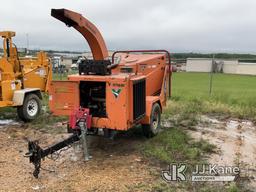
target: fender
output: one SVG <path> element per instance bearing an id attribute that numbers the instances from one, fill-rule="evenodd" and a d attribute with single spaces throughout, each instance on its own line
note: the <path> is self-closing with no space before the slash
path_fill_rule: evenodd
<path id="1" fill-rule="evenodd" d="M 140 122 L 143 124 L 150 124 L 150 119 L 152 108 L 154 103 L 159 103 L 159 104 L 162 110 L 162 107 L 160 101 L 159 96 L 147 96 L 146 99 L 146 114 L 142 121 Z"/>
<path id="2" fill-rule="evenodd" d="M 25 88 L 27 89 L 23 89 L 14 91 L 13 100 L 14 106 L 22 106 L 24 101 L 24 99 L 26 95 L 26 94 L 31 93 L 35 93 L 41 100 L 42 98 L 42 96 L 39 88 Z"/>

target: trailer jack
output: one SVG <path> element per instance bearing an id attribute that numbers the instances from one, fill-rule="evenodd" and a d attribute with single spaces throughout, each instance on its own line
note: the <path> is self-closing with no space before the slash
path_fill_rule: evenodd
<path id="1" fill-rule="evenodd" d="M 78 141 L 81 141 L 82 146 L 84 153 L 84 160 L 87 161 L 91 158 L 90 157 L 88 153 L 87 139 L 88 131 L 87 131 L 91 124 L 91 115 L 89 115 L 89 109 L 85 109 L 81 108 L 82 109 L 76 110 L 71 114 L 69 122 L 69 128 L 73 129 L 73 134 L 69 137 L 45 149 L 41 148 L 38 141 L 29 141 L 28 144 L 28 151 L 24 156 L 29 158 L 30 163 L 33 163 L 35 168 L 33 174 L 33 175 L 37 179 L 40 172 L 41 164 L 41 160 L 45 158 L 47 156 L 53 154 L 66 147 Z"/>

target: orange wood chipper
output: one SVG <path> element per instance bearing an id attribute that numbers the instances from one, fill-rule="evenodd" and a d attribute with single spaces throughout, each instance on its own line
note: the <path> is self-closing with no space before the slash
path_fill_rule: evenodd
<path id="1" fill-rule="evenodd" d="M 50 108 L 54 115 L 69 115 L 68 131 L 73 134 L 68 138 L 44 150 L 39 146 L 37 141 L 29 141 L 28 145 L 29 151 L 26 155 L 35 166 L 34 176 L 38 177 L 42 158 L 59 150 L 77 141 L 81 141 L 84 150 L 85 160 L 89 159 L 86 142 L 86 135 L 97 135 L 100 131 L 107 137 L 113 137 L 117 131 L 125 131 L 137 125 L 141 124 L 144 133 L 147 137 L 151 137 L 159 133 L 161 112 L 166 105 L 167 98 L 170 94 L 171 74 L 170 55 L 166 50 L 134 51 L 118 51 L 113 54 L 111 60 L 109 57 L 107 47 L 101 34 L 95 25 L 94 25 L 80 14 L 64 9 L 52 9 L 51 14 L 54 17 L 80 32 L 87 41 L 92 51 L 93 60 L 83 59 L 79 64 L 79 74 L 68 76 L 68 81 L 52 81 L 50 87 L 49 103 Z"/>
<path id="2" fill-rule="evenodd" d="M 0 35 L 3 39 L 3 48 L 4 54 L 2 58 L 0 58 L 0 107 L 17 107 L 18 116 L 25 121 L 30 121 L 35 119 L 39 115 L 41 108 L 41 100 L 42 98 L 41 91 L 48 91 L 48 86 L 51 80 L 51 66 L 49 60 L 44 52 L 39 52 L 36 58 L 19 58 L 18 54 L 17 49 L 11 38 L 15 36 L 15 32 L 7 31 L 2 31 Z"/>

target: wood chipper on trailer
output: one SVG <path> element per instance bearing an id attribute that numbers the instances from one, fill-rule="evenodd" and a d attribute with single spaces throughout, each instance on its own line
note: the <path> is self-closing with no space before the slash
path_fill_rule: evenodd
<path id="1" fill-rule="evenodd" d="M 170 67 L 170 56 L 168 52 L 164 50 L 136 51 L 116 51 L 110 60 L 104 40 L 99 31 L 93 24 L 81 15 L 75 12 L 64 9 L 52 9 L 51 15 L 64 23 L 68 26 L 74 28 L 82 34 L 87 41 L 92 51 L 93 60 L 84 60 L 79 63 L 79 74 L 75 75 L 69 75 L 67 81 L 52 81 L 50 87 L 49 106 L 54 115 L 69 115 L 68 132 L 73 134 L 70 137 L 43 150 L 39 145 L 37 141 L 29 141 L 28 146 L 28 152 L 26 155 L 35 166 L 34 176 L 38 177 L 42 158 L 59 150 L 75 142 L 80 141 L 84 149 L 85 160 L 89 159 L 86 142 L 86 135 L 97 135 L 100 131 L 107 137 L 112 137 L 118 131 L 125 131 L 137 125 L 141 124 L 144 133 L 147 137 L 151 137 L 159 133 L 161 112 L 166 105 L 167 98 L 170 93 L 171 74 Z"/>
<path id="2" fill-rule="evenodd" d="M 0 35 L 3 39 L 3 48 L 4 54 L 2 58 L 0 58 L 0 107 L 17 107 L 17 110 L 19 118 L 25 121 L 30 121 L 35 119 L 39 115 L 41 108 L 41 104 L 40 99 L 42 99 L 41 91 L 48 91 L 48 86 L 51 80 L 51 66 L 49 60 L 44 52 L 39 52 L 36 58 L 19 58 L 17 49 L 11 38 L 15 36 L 15 32 L 5 31 L 0 33 Z"/>

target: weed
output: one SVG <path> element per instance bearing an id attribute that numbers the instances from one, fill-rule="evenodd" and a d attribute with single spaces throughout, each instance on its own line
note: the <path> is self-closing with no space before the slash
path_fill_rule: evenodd
<path id="1" fill-rule="evenodd" d="M 152 139 L 147 141 L 143 147 L 143 153 L 148 157 L 152 157 L 166 163 L 181 162 L 188 162 L 191 164 L 198 162 L 204 153 L 208 153 L 212 151 L 214 147 L 206 142 L 202 140 L 198 142 L 194 141 L 183 129 L 174 128 L 170 128 L 162 132 L 156 137 L 152 138 Z"/>
<path id="2" fill-rule="evenodd" d="M 12 107 L 2 107 L 4 108 L 0 108 L 0 119 L 17 119 L 17 112 L 16 108 Z"/>
<path id="3" fill-rule="evenodd" d="M 227 189 L 228 192 L 239 192 L 240 191 L 236 184 L 237 183 L 231 183 Z"/>

